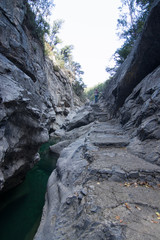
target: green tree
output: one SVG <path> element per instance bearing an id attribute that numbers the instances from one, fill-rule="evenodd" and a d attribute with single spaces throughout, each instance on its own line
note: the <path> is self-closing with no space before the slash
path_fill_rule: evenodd
<path id="1" fill-rule="evenodd" d="M 151 6 L 153 2 L 153 0 L 121 0 L 122 6 L 119 8 L 120 12 L 120 16 L 118 20 L 117 26 L 119 30 L 118 34 L 121 39 L 128 40 L 136 40 L 139 34 L 142 30 L 146 17 L 148 14 Z"/>
<path id="2" fill-rule="evenodd" d="M 73 45 L 67 45 L 60 49 L 56 46 L 62 42 L 60 38 L 58 36 L 59 32 L 64 21 L 62 20 L 57 20 L 53 22 L 53 25 L 51 30 L 50 31 L 50 26 L 47 21 L 47 19 L 50 14 L 51 10 L 54 5 L 52 0 L 28 0 L 27 4 L 26 2 L 27 8 L 27 16 L 26 23 L 28 27 L 32 32 L 33 35 L 41 40 L 41 42 L 44 42 L 44 47 L 45 53 L 46 55 L 50 55 L 54 54 L 58 63 L 60 64 L 60 69 L 61 67 L 69 69 L 68 72 L 73 73 L 70 75 L 74 76 L 73 88 L 75 92 L 79 97 L 84 99 L 84 89 L 85 85 L 83 81 L 82 76 L 84 73 L 81 68 L 80 64 L 71 60 L 73 59 L 72 55 Z M 48 40 L 44 41 L 44 37 L 46 33 L 48 35 L 46 39 Z M 54 65 L 54 67 L 58 70 L 59 66 Z"/>
<path id="3" fill-rule="evenodd" d="M 72 60 L 72 51 L 74 47 L 72 46 L 74 45 L 67 45 L 65 46 L 61 49 L 60 54 L 65 63 L 67 63 L 69 66 Z"/>
<path id="4" fill-rule="evenodd" d="M 81 66 L 78 62 L 76 62 L 72 61 L 71 64 L 71 68 L 73 73 L 75 77 L 75 81 L 73 83 L 73 90 L 75 91 L 76 95 L 80 97 L 81 101 L 85 101 L 86 98 L 84 93 L 84 89 L 86 86 L 84 83 L 81 75 L 85 74 L 84 73 L 84 71 L 82 71 Z"/>
<path id="5" fill-rule="evenodd" d="M 91 88 L 87 88 L 85 92 L 87 97 L 90 101 L 94 101 L 95 97 L 95 94 L 94 93 L 96 89 L 97 89 L 99 93 L 99 97 L 103 96 L 103 93 L 105 89 L 109 82 L 109 80 L 107 80 L 103 83 L 100 83 Z"/>
<path id="6" fill-rule="evenodd" d="M 49 35 L 50 26 L 47 20 L 47 19 L 51 12 L 52 7 L 54 6 L 53 1 L 54 0 L 45 0 L 47 1 L 41 0 L 29 0 L 26 2 L 26 6 L 27 12 L 25 21 L 27 26 L 32 32 L 33 35 L 38 38 L 43 44 L 44 40 L 44 35 L 47 34 Z"/>
<path id="7" fill-rule="evenodd" d="M 84 91 L 84 87 L 85 87 L 83 80 L 81 79 L 83 78 L 79 79 L 79 81 L 75 80 L 72 86 L 74 91 L 75 92 L 77 96 L 79 96 L 82 101 L 85 99 Z"/>
<path id="8" fill-rule="evenodd" d="M 120 11 L 120 15 L 118 20 L 117 21 L 117 27 L 119 31 L 118 34 L 119 38 L 124 40 L 124 42 L 122 46 L 116 50 L 116 51 L 113 56 L 115 62 L 115 66 L 111 68 L 109 67 L 106 68 L 106 71 L 112 75 L 116 72 L 118 68 L 124 61 L 127 57 L 129 53 L 130 53 L 134 43 L 138 36 L 142 31 L 146 17 L 147 17 L 152 4 L 154 0 L 121 0 L 122 5 L 119 9 Z"/>
<path id="9" fill-rule="evenodd" d="M 78 80 L 79 79 L 81 78 L 81 74 L 82 76 L 84 73 L 84 71 L 82 71 L 81 66 L 79 63 L 72 61 L 71 64 L 73 73 L 74 73 Z"/>
<path id="10" fill-rule="evenodd" d="M 46 19 L 51 13 L 51 10 L 54 5 L 54 0 L 28 0 L 29 5 L 30 5 L 32 10 L 35 14 L 38 19 L 39 16 L 40 15 L 44 18 Z"/>
<path id="11" fill-rule="evenodd" d="M 53 23 L 53 27 L 52 27 L 49 39 L 51 40 L 49 40 L 50 42 L 50 46 L 51 44 L 52 48 L 56 48 L 54 47 L 56 46 L 61 43 L 62 43 L 62 41 L 58 36 L 59 33 L 63 23 L 65 22 L 61 19 L 59 20 L 55 20 Z"/>

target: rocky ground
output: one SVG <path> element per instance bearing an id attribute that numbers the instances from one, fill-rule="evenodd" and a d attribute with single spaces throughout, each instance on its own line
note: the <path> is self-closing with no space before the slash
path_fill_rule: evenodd
<path id="1" fill-rule="evenodd" d="M 60 154 L 56 169 L 52 174 L 49 179 L 45 205 L 41 222 L 39 229 L 34 240 L 58 240 L 93 239 L 98 240 L 102 239 L 115 240 L 160 240 L 160 234 L 160 168 L 159 163 L 155 158 L 160 155 L 160 140 L 150 140 L 140 141 L 137 137 L 131 136 L 129 132 L 126 132 L 116 120 L 108 120 L 106 113 L 102 111 L 102 106 L 94 103 L 91 107 L 87 107 L 78 114 L 67 126 L 68 131 L 57 131 L 57 135 L 61 136 L 61 142 L 50 148 L 54 152 L 59 152 Z"/>

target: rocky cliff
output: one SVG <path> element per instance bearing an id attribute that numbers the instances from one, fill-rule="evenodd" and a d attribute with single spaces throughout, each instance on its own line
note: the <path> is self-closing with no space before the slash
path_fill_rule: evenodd
<path id="1" fill-rule="evenodd" d="M 160 51 L 160 44 L 159 46 L 160 39 L 160 35 L 159 31 L 160 27 L 160 3 L 158 0 L 154 2 L 154 3 L 144 27 L 143 31 L 136 42 L 131 52 L 125 61 L 118 70 L 112 81 L 111 80 L 105 92 L 105 97 L 107 105 L 107 108 L 112 116 L 116 113 L 118 115 L 119 110 L 124 104 L 127 98 L 133 91 L 136 86 L 143 81 L 143 86 L 147 82 L 143 79 L 157 68 L 159 67 L 160 63 L 159 57 Z M 136 92 L 133 101 L 137 98 L 140 92 Z M 154 91 L 153 90 L 147 93 L 148 94 L 152 95 Z"/>
<path id="2" fill-rule="evenodd" d="M 160 218 L 160 193 L 159 189 L 160 185 L 160 107 L 160 69 L 159 65 L 160 41 L 160 0 L 154 2 L 154 4 L 145 25 L 143 33 L 136 42 L 133 50 L 106 89 L 104 103 L 95 104 L 84 108 L 72 120 L 66 127 L 67 131 L 58 131 L 54 133 L 60 137 L 61 141 L 52 147 L 50 151 L 61 153 L 56 168 L 49 178 L 45 204 L 40 226 L 34 240 L 62 240 L 66 239 L 107 240 L 135 240 L 139 239 L 144 240 L 156 240 L 160 239 L 160 232 L 159 228 Z"/>
<path id="3" fill-rule="evenodd" d="M 159 123 L 160 111 L 160 61 L 159 57 L 160 51 L 160 36 L 159 32 L 160 26 L 160 1 L 155 1 L 145 24 L 144 29 L 138 40 L 137 40 L 133 49 L 131 53 L 126 60 L 122 65 L 114 77 L 113 81 L 111 81 L 105 93 L 106 105 L 109 112 L 110 116 L 117 116 L 120 120 L 125 129 L 130 129 L 134 136 L 139 136 L 140 140 L 151 139 L 160 139 L 160 127 Z"/>
<path id="4" fill-rule="evenodd" d="M 49 133 L 54 132 L 63 123 L 64 119 L 68 114 L 74 105 L 74 99 L 71 84 L 69 80 L 61 70 L 56 71 L 52 61 L 45 58 L 44 54 L 43 47 L 37 39 L 33 37 L 27 26 L 26 6 L 24 0 L 13 0 L 9 1 L 1 1 L 0 4 L 0 88 L 0 189 L 7 189 L 12 187 L 19 183 L 24 176 L 27 170 L 34 165 L 38 158 L 37 152 L 38 148 L 41 144 L 49 139 Z M 77 99 L 77 104 L 81 103 Z"/>

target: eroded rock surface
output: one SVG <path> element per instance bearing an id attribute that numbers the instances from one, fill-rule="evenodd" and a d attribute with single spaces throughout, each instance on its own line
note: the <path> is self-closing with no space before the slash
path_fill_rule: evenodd
<path id="1" fill-rule="evenodd" d="M 160 79 L 160 66 L 153 71 L 153 72 L 148 75 L 135 87 L 133 91 L 125 101 L 124 105 L 123 106 L 120 110 L 121 116 L 121 122 L 124 126 L 127 129 L 131 131 L 134 136 L 139 136 L 140 140 L 151 139 L 160 139 Z"/>
<path id="2" fill-rule="evenodd" d="M 38 158 L 37 151 L 40 144 L 48 140 L 49 133 L 62 140 L 50 149 L 60 155 L 56 169 L 49 178 L 46 199 L 40 226 L 34 240 L 73 240 L 77 239 L 114 240 L 160 240 L 159 222 L 160 208 L 160 138 L 159 123 L 160 111 L 159 106 L 160 100 L 159 87 L 160 71 L 159 67 L 160 39 L 159 31 L 160 1 L 156 0 L 147 21 L 144 30 L 137 42 L 131 54 L 119 70 L 105 93 L 106 106 L 95 104 L 81 108 L 79 112 L 73 113 L 74 117 L 67 121 L 66 117 L 74 105 L 74 100 L 71 85 L 62 71 L 57 71 L 49 59 L 45 60 L 40 44 L 29 32 L 25 12 L 25 0 L 0 1 L 0 77 L 1 81 L 0 92 L 0 189 L 8 189 L 19 183 L 29 169 Z M 117 116 L 116 121 L 112 116 Z M 61 130 L 57 129 L 62 125 Z"/>
<path id="3" fill-rule="evenodd" d="M 113 79 L 109 84 L 105 92 L 105 96 L 107 107 L 111 115 L 114 115 L 120 107 L 122 107 L 127 97 L 131 94 L 133 90 L 137 85 L 139 83 L 150 73 L 154 71 L 160 64 L 159 53 L 160 55 L 160 44 L 159 46 L 160 38 L 160 31 L 159 33 L 160 25 L 160 18 L 159 20 L 160 12 L 160 1 L 156 0 L 154 3 L 147 20 L 144 27 L 142 34 L 140 35 L 133 48 L 131 54 L 130 53 L 125 61 L 118 70 Z"/>
<path id="4" fill-rule="evenodd" d="M 156 213 L 159 213 L 160 205 L 159 199 L 160 197 L 160 167 L 153 161 L 148 162 L 148 152 L 153 152 L 152 145 L 149 146 L 147 140 L 143 142 L 143 153 L 141 156 L 142 145 L 141 141 L 131 137 L 116 120 L 108 120 L 104 122 L 100 121 L 96 117 L 95 121 L 85 126 L 68 131 L 63 138 L 72 140 L 72 143 L 63 149 L 58 160 L 57 167 L 49 178 L 46 200 L 40 226 L 34 240 L 79 239 L 96 239 L 94 240 L 102 239 L 107 240 L 114 239 L 121 240 L 125 239 L 132 240 L 138 239 L 145 240 L 158 240 L 160 236 L 159 223 Z M 159 142 L 154 140 L 155 147 L 157 147 L 157 153 L 160 155 Z M 75 138 L 74 130 L 80 133 Z"/>
<path id="5" fill-rule="evenodd" d="M 103 106 L 99 103 L 84 109 L 72 120 L 68 124 L 67 132 L 63 134 L 62 141 L 72 141 L 66 145 L 61 144 L 61 151 L 56 170 L 52 174 L 49 179 L 48 186 L 43 214 L 40 226 L 34 240 L 62 240 L 66 239 L 107 240 L 160 240 L 160 231 L 159 227 L 160 221 L 160 147 L 160 123 L 159 119 L 160 115 L 160 110 L 159 106 L 160 102 L 160 78 L 159 57 L 160 49 L 159 45 L 160 39 L 159 31 L 160 27 L 160 0 L 154 2 L 149 16 L 146 22 L 143 32 L 137 41 L 132 52 L 107 87 L 105 94 L 105 102 Z M 56 149 L 56 145 L 52 148 Z"/>
<path id="6" fill-rule="evenodd" d="M 38 159 L 37 151 L 39 146 L 49 139 L 49 133 L 53 132 L 63 124 L 65 118 L 73 107 L 75 98 L 72 89 L 71 84 L 69 80 L 61 70 L 55 70 L 52 60 L 45 58 L 42 44 L 33 36 L 29 29 L 26 11 L 26 1 L 22 0 L 12 0 L 10 1 L 0 1 L 0 190 L 6 190 L 13 187 L 21 182 L 29 168 L 31 168 Z M 78 105 L 78 98 L 75 103 Z"/>
<path id="7" fill-rule="evenodd" d="M 160 240 L 160 231 L 159 227 L 160 221 L 160 147 L 160 123 L 159 119 L 160 115 L 160 110 L 159 106 L 160 102 L 160 78 L 159 57 L 160 49 L 159 45 L 160 39 L 159 31 L 160 27 L 160 1 L 156 0 L 154 3 L 145 25 L 143 32 L 137 41 L 132 52 L 107 87 L 105 94 L 105 102 L 103 107 L 101 104 L 94 104 L 83 110 L 72 120 L 68 124 L 67 132 L 63 134 L 62 141 L 72 141 L 66 145 L 61 144 L 61 151 L 56 170 L 52 174 L 49 179 L 48 186 L 43 214 L 40 226 L 34 240 L 63 240 L 70 239 L 103 240 L 139 240 Z M 52 148 L 56 149 L 56 145 Z"/>

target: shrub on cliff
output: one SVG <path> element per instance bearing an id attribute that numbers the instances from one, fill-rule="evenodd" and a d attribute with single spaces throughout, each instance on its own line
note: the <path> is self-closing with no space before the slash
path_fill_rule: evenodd
<path id="1" fill-rule="evenodd" d="M 120 39 L 124 39 L 124 42 L 122 46 L 116 50 L 114 54 L 113 53 L 113 58 L 115 62 L 115 66 L 113 67 L 107 66 L 106 71 L 112 75 L 116 72 L 119 66 L 124 62 L 128 55 L 130 53 L 135 41 L 139 35 L 142 31 L 146 17 L 148 16 L 150 9 L 154 0 L 121 0 L 121 6 L 119 9 L 120 13 L 119 18 L 117 22 L 118 35 Z"/>
<path id="2" fill-rule="evenodd" d="M 26 9 L 25 24 L 30 31 L 31 31 L 32 35 L 41 41 L 41 43 L 44 43 L 44 36 L 45 34 L 49 34 L 50 26 L 48 22 L 47 23 L 47 18 L 50 14 L 50 11 L 53 6 L 53 0 L 45 0 L 47 1 L 41 0 L 28 0 L 26 3 Z"/>
<path id="3" fill-rule="evenodd" d="M 76 95 L 80 97 L 81 101 L 85 99 L 84 89 L 85 85 L 84 84 L 81 76 L 84 72 L 81 69 L 81 65 L 78 63 L 73 61 L 72 51 L 73 49 L 73 45 L 67 45 L 61 48 L 57 47 L 62 41 L 58 36 L 60 30 L 64 20 L 56 20 L 53 22 L 52 29 L 51 28 L 47 21 L 47 18 L 50 14 L 50 10 L 53 6 L 53 0 L 28 0 L 26 3 L 26 13 L 25 24 L 30 31 L 31 31 L 32 35 L 38 39 L 43 43 L 44 47 L 44 54 L 52 59 L 54 63 L 53 65 L 55 71 L 59 71 L 60 69 L 64 70 L 64 71 L 72 83 L 73 89 Z M 44 36 L 47 35 L 47 37 Z"/>

